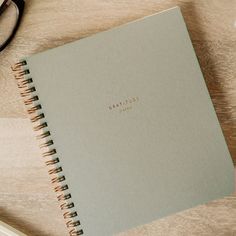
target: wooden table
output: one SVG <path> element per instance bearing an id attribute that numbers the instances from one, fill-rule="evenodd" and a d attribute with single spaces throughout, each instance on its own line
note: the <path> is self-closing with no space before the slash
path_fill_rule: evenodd
<path id="1" fill-rule="evenodd" d="M 26 118 L 26 114 L 10 69 L 11 65 L 23 56 L 28 55 L 61 45 L 68 42 L 88 36 L 95 33 L 177 5 L 181 7 L 188 28 L 218 116 L 233 159 L 236 163 L 236 85 L 236 0 L 230 0 L 109 0 L 63 0 L 59 1 L 53 0 L 32 0 L 26 2 L 26 6 L 22 24 L 13 42 L 0 55 L 0 166 L 0 219 L 31 236 L 60 236 L 67 235 L 63 220 L 42 159 L 32 131 L 30 122 Z M 172 216 L 121 235 L 169 235 L 227 235 L 236 235 L 236 197 L 231 196 Z"/>

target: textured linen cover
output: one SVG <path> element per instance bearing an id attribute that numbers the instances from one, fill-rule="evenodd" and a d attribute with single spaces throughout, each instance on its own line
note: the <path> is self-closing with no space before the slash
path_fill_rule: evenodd
<path id="1" fill-rule="evenodd" d="M 33 79 L 48 126 L 51 132 L 54 143 L 73 201 L 85 235 L 90 236 L 98 236 L 111 235 L 214 199 L 220 198 L 233 192 L 233 165 L 213 107 L 183 19 L 179 8 L 175 8 L 95 35 L 27 58 L 27 66 Z"/>

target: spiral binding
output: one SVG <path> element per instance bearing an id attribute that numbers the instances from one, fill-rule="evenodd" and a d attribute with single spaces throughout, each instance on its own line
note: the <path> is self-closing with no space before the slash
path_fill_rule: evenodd
<path id="1" fill-rule="evenodd" d="M 48 172 L 51 177 L 51 183 L 55 185 L 54 190 L 57 194 L 57 198 L 60 203 L 60 208 L 63 212 L 63 216 L 66 221 L 66 225 L 69 230 L 69 235 L 72 236 L 82 235 L 84 230 L 77 228 L 80 227 L 80 223 L 77 212 L 73 210 L 74 204 L 71 200 L 72 197 L 70 193 L 68 193 L 69 188 L 67 184 L 65 183 L 66 179 L 63 174 L 63 170 L 60 164 L 60 160 L 57 156 L 57 152 L 54 146 L 54 141 L 50 138 L 51 134 L 48 128 L 47 122 L 45 120 L 45 115 L 42 111 L 42 107 L 39 102 L 39 98 L 36 93 L 36 89 L 33 84 L 33 80 L 30 76 L 30 71 L 27 67 L 27 63 L 26 60 L 22 60 L 11 67 L 19 88 L 21 96 L 25 105 L 31 121 L 34 125 L 33 129 L 38 133 L 36 137 L 39 141 L 43 141 L 39 145 L 42 150 L 42 156 L 47 159 L 45 163 L 49 168 Z"/>

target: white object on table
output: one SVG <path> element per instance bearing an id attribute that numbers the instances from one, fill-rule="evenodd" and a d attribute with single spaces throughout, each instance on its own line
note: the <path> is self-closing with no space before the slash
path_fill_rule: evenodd
<path id="1" fill-rule="evenodd" d="M 1 221 L 0 222 L 0 236 L 26 236 L 26 235 L 20 232 L 12 227 Z"/>

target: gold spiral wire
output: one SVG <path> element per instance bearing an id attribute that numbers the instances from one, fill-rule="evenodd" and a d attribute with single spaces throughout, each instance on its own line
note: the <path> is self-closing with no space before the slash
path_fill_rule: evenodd
<path id="1" fill-rule="evenodd" d="M 33 128 L 38 134 L 36 135 L 36 139 L 44 141 L 39 146 L 42 150 L 42 156 L 49 160 L 45 160 L 45 165 L 51 168 L 47 171 L 51 177 L 51 183 L 56 185 L 53 190 L 58 194 L 57 199 L 60 203 L 60 209 L 64 211 L 63 216 L 66 221 L 66 225 L 69 230 L 69 236 L 75 236 L 84 234 L 83 230 L 76 227 L 80 226 L 80 222 L 77 218 L 77 212 L 73 211 L 74 203 L 70 201 L 72 197 L 70 193 L 64 192 L 69 189 L 68 185 L 63 183 L 66 179 L 63 174 L 63 170 L 60 165 L 60 161 L 58 157 L 56 157 L 57 153 L 55 148 L 53 148 L 53 140 L 49 139 L 51 134 L 48 128 L 47 122 L 44 122 L 45 116 L 42 111 L 42 107 L 40 104 L 36 104 L 39 102 L 39 96 L 35 95 L 36 89 L 33 85 L 33 80 L 30 76 L 29 78 L 30 72 L 27 68 L 27 62 L 24 60 L 19 62 L 12 66 L 12 70 L 17 83 L 17 85 L 20 91 L 20 94 L 23 99 L 23 101 L 27 108 L 27 112 L 32 123 L 35 124 Z"/>

